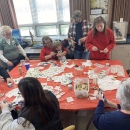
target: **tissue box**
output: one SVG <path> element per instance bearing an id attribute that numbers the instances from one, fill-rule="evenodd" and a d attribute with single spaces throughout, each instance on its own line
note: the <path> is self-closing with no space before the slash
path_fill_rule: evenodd
<path id="1" fill-rule="evenodd" d="M 74 91 L 77 98 L 84 98 L 88 97 L 89 87 L 89 79 L 87 78 L 76 78 L 75 80 L 74 87 Z"/>

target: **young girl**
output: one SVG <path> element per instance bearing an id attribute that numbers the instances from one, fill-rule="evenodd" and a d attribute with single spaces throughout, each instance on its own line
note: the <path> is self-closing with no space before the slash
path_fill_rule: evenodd
<path id="1" fill-rule="evenodd" d="M 62 48 L 62 43 L 60 41 L 56 41 L 54 42 L 53 43 L 53 47 L 54 51 L 56 54 L 56 59 L 61 60 L 65 60 L 66 58 L 66 54 L 68 53 L 67 48 L 66 50 L 63 46 Z"/>
<path id="2" fill-rule="evenodd" d="M 3 101 L 0 105 L 2 109 L 2 114 L 0 114 L 0 130 L 24 130 L 22 129 L 31 130 L 62 130 L 62 124 L 59 115 L 60 112 L 59 107 L 59 103 L 57 99 L 54 94 L 49 91 L 44 91 L 42 87 L 40 82 L 36 79 L 32 77 L 26 77 L 21 80 L 18 85 L 19 90 L 24 99 L 23 103 L 23 107 L 19 115 L 18 119 L 14 120 L 13 119 L 9 110 L 7 101 L 6 103 L 3 103 Z"/>
<path id="3" fill-rule="evenodd" d="M 104 18 L 100 16 L 94 19 L 93 29 L 88 33 L 88 36 L 86 40 L 86 46 L 87 48 L 90 52 L 90 60 L 109 60 L 110 58 L 110 52 L 114 47 L 116 44 L 114 37 L 113 31 L 110 29 L 106 27 L 106 23 L 104 19 L 102 19 Z"/>

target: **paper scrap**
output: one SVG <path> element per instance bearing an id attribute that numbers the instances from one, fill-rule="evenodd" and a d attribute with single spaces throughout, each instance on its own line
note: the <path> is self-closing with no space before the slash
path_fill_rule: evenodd
<path id="1" fill-rule="evenodd" d="M 67 102 L 73 102 L 74 101 L 72 97 L 65 98 L 67 99 Z"/>

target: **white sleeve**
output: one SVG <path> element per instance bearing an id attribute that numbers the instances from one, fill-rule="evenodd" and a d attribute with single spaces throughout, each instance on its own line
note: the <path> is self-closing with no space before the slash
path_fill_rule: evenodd
<path id="1" fill-rule="evenodd" d="M 18 45 L 17 47 L 21 53 L 25 58 L 26 54 L 24 50 L 21 46 L 22 45 Z"/>
<path id="2" fill-rule="evenodd" d="M 28 127 L 23 127 L 22 125 L 25 120 L 25 118 L 21 117 L 18 119 L 13 120 L 12 115 L 11 117 L 11 112 L 9 110 L 5 110 L 3 111 L 2 109 L 2 113 L 0 115 L 0 130 L 25 130 L 23 129 L 30 130 L 35 130 L 34 126 L 28 121 L 27 120 L 27 125 L 26 126 Z M 29 123 L 29 127 L 28 125 Z"/>
<path id="3" fill-rule="evenodd" d="M 3 50 L 0 50 L 0 58 L 3 62 L 7 63 L 8 62 L 8 58 L 7 60 L 3 55 Z"/>

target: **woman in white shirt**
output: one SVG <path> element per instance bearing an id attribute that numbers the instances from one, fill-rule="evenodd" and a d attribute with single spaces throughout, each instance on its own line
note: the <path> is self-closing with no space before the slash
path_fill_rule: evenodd
<path id="1" fill-rule="evenodd" d="M 8 26 L 1 26 L 0 28 L 0 32 L 3 36 L 4 37 L 0 39 L 0 58 L 5 64 L 6 62 L 6 65 L 9 70 L 9 71 L 13 69 L 20 61 L 21 60 L 24 58 L 25 58 L 25 60 L 29 61 L 29 59 L 26 54 L 22 47 L 21 46 L 18 42 L 16 38 L 12 37 L 12 29 Z"/>

